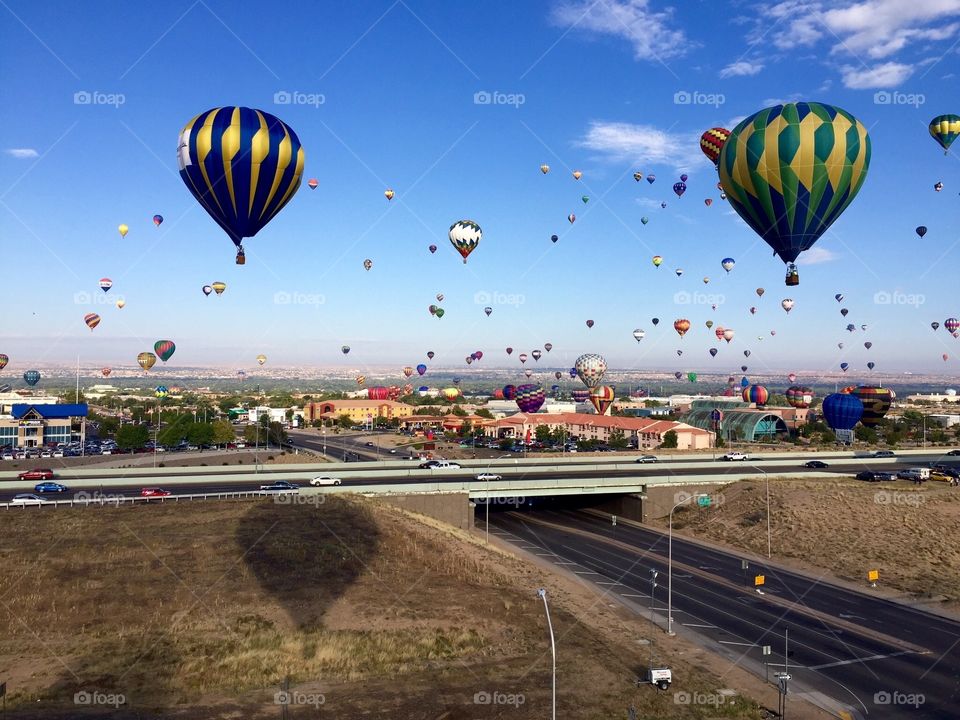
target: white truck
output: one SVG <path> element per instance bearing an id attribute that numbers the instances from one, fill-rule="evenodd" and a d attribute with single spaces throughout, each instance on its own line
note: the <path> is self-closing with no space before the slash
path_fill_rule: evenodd
<path id="1" fill-rule="evenodd" d="M 747 454 L 737 451 L 733 451 L 725 454 L 721 457 L 721 460 L 726 461 L 747 461 L 748 459 Z"/>

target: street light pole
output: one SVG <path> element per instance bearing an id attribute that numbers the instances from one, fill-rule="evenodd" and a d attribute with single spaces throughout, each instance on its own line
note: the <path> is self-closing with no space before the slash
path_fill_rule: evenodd
<path id="1" fill-rule="evenodd" d="M 771 558 L 771 531 L 770 508 L 770 499 L 769 488 L 768 473 L 761 468 L 751 465 L 751 467 L 763 473 L 765 482 L 766 508 L 766 519 L 767 541 L 767 553 L 768 559 Z"/>
<path id="2" fill-rule="evenodd" d="M 551 618 L 550 617 L 545 588 L 540 588 L 537 592 L 538 596 L 543 600 L 550 634 L 552 655 L 552 720 L 556 720 L 556 650 Z"/>
<path id="3" fill-rule="evenodd" d="M 708 497 L 704 492 L 696 495 L 688 495 L 672 507 L 669 514 L 668 525 L 668 600 L 667 623 L 667 634 L 671 636 L 675 634 L 672 630 L 672 624 L 673 620 L 672 615 L 672 514 L 677 507 L 695 498 Z"/>

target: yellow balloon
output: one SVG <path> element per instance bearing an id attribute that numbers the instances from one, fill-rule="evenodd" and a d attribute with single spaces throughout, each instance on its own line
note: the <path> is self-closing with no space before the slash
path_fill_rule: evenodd
<path id="1" fill-rule="evenodd" d="M 121 299 L 116 300 L 116 305 L 118 309 L 122 309 L 125 305 L 126 304 L 125 300 Z"/>
<path id="2" fill-rule="evenodd" d="M 121 237 L 125 237 L 127 234 L 129 230 L 128 226 L 125 224 L 121 224 L 118 226 L 118 230 L 121 235 Z"/>

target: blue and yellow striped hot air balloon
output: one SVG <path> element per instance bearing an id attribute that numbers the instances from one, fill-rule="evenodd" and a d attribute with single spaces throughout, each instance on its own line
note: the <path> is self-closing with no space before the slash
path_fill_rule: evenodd
<path id="1" fill-rule="evenodd" d="M 718 168 L 722 188 L 734 209 L 797 275 L 792 265 L 801 252 L 809 249 L 851 203 L 865 180 L 871 156 L 871 142 L 865 126 L 847 111 L 826 104 L 801 102 L 765 108 L 739 123 L 721 149 Z"/>
<path id="2" fill-rule="evenodd" d="M 255 235 L 288 203 L 300 186 L 304 168 L 304 152 L 297 135 L 292 129 L 273 115 L 259 110 L 242 107 L 213 108 L 198 115 L 188 122 L 180 133 L 178 144 L 178 158 L 181 177 L 192 194 L 210 215 L 227 233 L 238 249 L 237 264 L 244 264 L 242 240 Z"/>
<path id="3" fill-rule="evenodd" d="M 943 147 L 945 154 L 949 151 L 949 147 L 960 134 L 960 116 L 953 114 L 947 114 L 935 117 L 930 123 L 928 127 L 931 136 Z"/>

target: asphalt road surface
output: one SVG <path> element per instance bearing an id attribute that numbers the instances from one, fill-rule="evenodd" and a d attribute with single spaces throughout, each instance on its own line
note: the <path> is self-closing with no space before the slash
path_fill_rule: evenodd
<path id="1" fill-rule="evenodd" d="M 731 661 L 764 676 L 762 646 L 771 645 L 772 654 L 766 657 L 771 678 L 784 669 L 784 632 L 789 629 L 789 692 L 820 694 L 835 701 L 833 709 L 846 709 L 854 717 L 943 719 L 960 715 L 960 623 L 935 615 L 751 561 L 744 571 L 740 555 L 711 549 L 674 536 L 673 545 L 672 602 L 675 632 L 696 634 L 698 641 L 728 656 Z M 492 513 L 491 532 L 597 584 L 598 589 L 628 598 L 646 617 L 650 606 L 651 568 L 659 572 L 653 602 L 663 627 L 668 603 L 667 537 L 656 531 L 612 522 L 581 510 Z M 752 585 L 755 574 L 767 578 L 760 595 Z"/>

